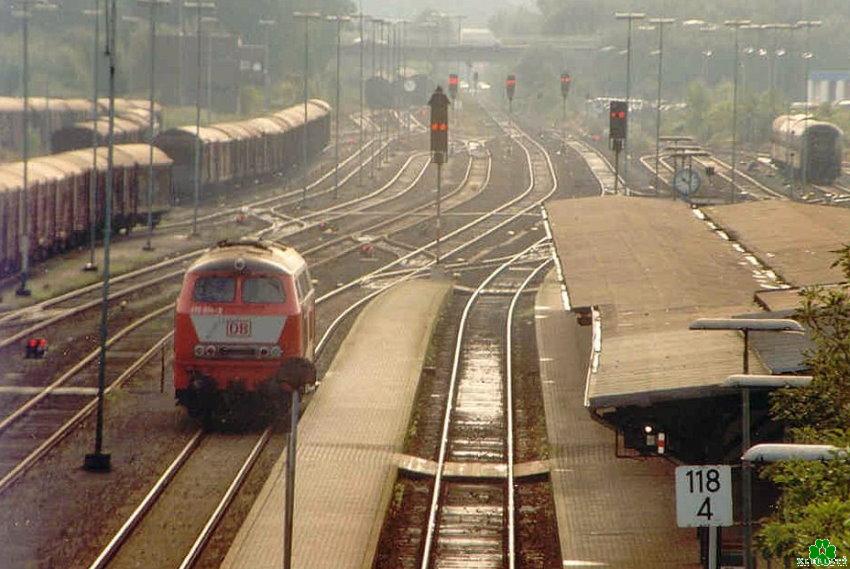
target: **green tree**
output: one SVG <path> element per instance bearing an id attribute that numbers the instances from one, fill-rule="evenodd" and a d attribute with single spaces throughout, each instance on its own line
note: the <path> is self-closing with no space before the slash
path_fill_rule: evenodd
<path id="1" fill-rule="evenodd" d="M 772 417 L 786 428 L 787 437 L 791 442 L 831 444 L 843 448 L 850 447 L 850 331 L 850 286 L 846 283 L 829 287 L 811 287 L 801 293 L 801 306 L 795 317 L 809 329 L 814 347 L 807 357 L 814 379 L 810 387 L 780 390 L 772 395 L 771 410 Z M 840 456 L 833 460 L 822 462 L 804 462 L 794 461 L 775 464 L 765 469 L 763 475 L 777 485 L 782 494 L 774 513 L 758 535 L 764 554 L 785 559 L 801 556 L 816 539 L 827 538 L 844 554 L 850 554 L 850 457 Z M 842 270 L 846 280 L 850 282 L 850 244 L 838 251 L 834 265 Z"/>

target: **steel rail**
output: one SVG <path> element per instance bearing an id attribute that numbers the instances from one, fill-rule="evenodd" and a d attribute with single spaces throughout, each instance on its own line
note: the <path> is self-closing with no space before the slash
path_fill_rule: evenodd
<path id="1" fill-rule="evenodd" d="M 467 301 L 460 318 L 452 363 L 452 368 L 449 383 L 439 449 L 428 521 L 425 529 L 426 533 L 422 552 L 421 569 L 428 569 L 431 565 L 431 557 L 435 536 L 437 515 L 439 510 L 440 492 L 443 480 L 450 429 L 460 367 L 462 349 L 465 341 L 466 324 L 473 306 L 480 296 L 482 291 L 498 276 L 520 258 L 526 255 L 547 242 L 548 238 L 544 237 L 528 247 L 517 253 L 490 273 L 479 285 Z M 509 549 L 508 555 L 512 560 L 515 551 Z M 508 535 L 509 547 L 515 540 Z M 513 530 L 513 524 L 509 524 L 509 532 Z"/>
<path id="2" fill-rule="evenodd" d="M 28 400 L 0 422 L 0 434 L 8 428 L 22 416 L 56 389 L 75 376 L 85 367 L 97 359 L 100 353 L 100 348 L 96 348 L 85 356 L 74 365 L 36 395 Z M 106 344 L 107 349 L 111 348 L 114 344 L 145 324 L 169 311 L 174 308 L 174 302 L 150 312 L 136 320 L 110 337 Z"/>
<path id="3" fill-rule="evenodd" d="M 181 563 L 178 569 L 186 569 L 192 566 L 200 555 L 209 539 L 229 506 L 232 502 L 261 453 L 269 441 L 272 428 L 268 427 L 264 431 L 239 470 L 220 501 Z"/>
<path id="4" fill-rule="evenodd" d="M 370 233 L 401 220 L 415 215 L 421 211 L 433 207 L 433 203 L 428 202 L 420 205 L 410 210 L 396 214 L 392 217 L 383 219 L 370 226 L 357 230 L 357 234 Z M 469 184 L 472 169 L 476 159 L 470 156 L 464 176 L 454 189 L 449 192 L 444 196 L 446 200 L 460 192 Z M 318 245 L 301 251 L 303 255 L 309 255 L 322 249 L 352 239 L 355 233 L 342 235 Z M 389 234 L 408 229 L 431 219 L 436 214 L 427 214 L 427 216 L 417 220 L 412 224 L 399 230 L 394 230 Z M 478 191 L 482 191 L 489 181 L 489 174 L 492 164 L 488 155 L 487 176 Z M 378 212 L 364 212 L 364 215 L 378 215 Z M 449 210 L 461 204 L 457 204 L 448 208 Z M 322 264 L 328 261 L 324 260 L 318 263 Z"/>
<path id="5" fill-rule="evenodd" d="M 557 175 L 548 152 L 542 145 L 516 126 L 515 128 L 520 134 L 539 149 L 546 160 L 548 169 L 553 182 L 552 188 L 543 196 L 487 231 L 473 238 L 448 252 L 445 258 L 467 248 L 502 227 L 533 210 L 553 195 L 558 189 Z M 440 242 L 445 242 L 450 238 L 465 232 L 528 196 L 535 188 L 535 179 L 531 154 L 527 147 L 517 142 L 526 155 L 530 178 L 528 188 L 514 198 L 461 227 L 443 236 Z M 381 275 L 381 273 L 435 246 L 438 241 L 434 240 L 365 275 L 357 278 L 342 286 L 323 295 L 322 299 L 329 298 Z M 425 267 L 433 266 L 436 261 L 431 261 Z"/>
<path id="6" fill-rule="evenodd" d="M 39 331 L 55 323 L 100 305 L 103 299 L 97 298 L 72 308 L 70 308 L 60 314 L 41 320 L 34 324 L 0 341 L 0 349 L 5 348 L 29 335 Z M 111 301 L 146 288 L 174 278 L 181 275 L 185 270 L 180 269 L 131 286 L 125 289 L 115 291 L 110 294 L 108 299 Z"/>
<path id="7" fill-rule="evenodd" d="M 506 397 L 507 419 L 507 475 L 508 497 L 508 533 L 509 569 L 515 569 L 516 564 L 515 547 L 515 530 L 516 522 L 515 503 L 514 470 L 515 459 L 514 453 L 513 394 L 513 358 L 512 354 L 513 342 L 512 328 L 514 315 L 517 303 L 523 292 L 541 270 L 554 260 L 549 258 L 535 267 L 517 289 L 512 298 L 507 312 L 506 335 Z"/>
<path id="8" fill-rule="evenodd" d="M 236 478 L 231 484 L 224 496 L 193 545 L 189 553 L 180 567 L 183 568 L 191 566 L 194 562 L 217 525 L 224 512 L 232 500 L 241 484 L 266 442 L 268 429 L 259 443 L 257 443 L 248 459 L 239 472 Z M 355 303 L 336 319 L 328 329 L 317 347 L 317 356 L 322 353 L 326 345 L 326 341 L 335 326 L 348 314 L 355 308 L 385 290 L 415 276 L 417 272 L 402 277 L 396 281 L 385 286 Z M 148 493 L 151 500 L 147 500 L 137 508 L 139 519 L 154 501 L 161 491 Z M 128 534 L 139 520 L 133 521 L 128 520 L 123 527 L 128 527 Z M 482 189 L 489 183 L 490 175 L 490 161 L 488 161 L 487 175 Z M 118 546 L 115 551 L 119 549 L 124 538 L 112 539 Z M 173 335 L 173 331 L 159 342 L 158 347 Z M 472 161 L 471 159 L 467 171 L 464 184 L 468 178 Z M 557 182 L 549 161 L 550 169 L 555 181 L 554 187 L 557 187 Z M 167 471 L 165 475 L 169 481 L 172 475 Z M 317 304 L 321 304 L 326 298 L 317 299 Z M 530 174 L 533 180 L 533 168 L 530 168 Z M 156 485 L 164 488 L 165 483 Z M 526 153 L 528 157 L 530 165 L 530 154 Z M 487 231 L 490 233 L 499 227 Z M 428 267 L 423 267 L 419 272 L 423 271 Z M 154 346 L 149 352 L 158 348 Z M 112 557 L 108 553 L 106 557 Z M 114 383 L 110 388 L 114 387 Z"/>
<path id="9" fill-rule="evenodd" d="M 99 281 L 50 299 L 3 314 L 0 318 L 0 324 L 10 321 L 25 314 L 35 312 L 75 298 L 100 289 L 102 283 Z M 28 328 L 0 341 L 0 349 L 63 319 L 98 305 L 101 299 L 74 308 L 67 312 L 44 320 Z M 152 265 L 125 273 L 113 279 L 112 283 L 117 283 L 132 279 L 177 263 L 193 259 L 206 251 L 209 247 L 202 247 Z M 140 289 L 176 277 L 185 271 L 181 269 L 163 276 L 110 294 L 110 301 Z M 268 231 L 279 229 L 274 227 L 270 227 L 247 235 L 251 237 L 262 237 Z M 318 223 L 308 224 L 288 236 L 296 235 L 318 226 Z M 399 168 L 394 180 L 398 178 L 403 172 L 410 160 Z M 336 206 L 341 207 L 363 200 L 355 199 Z M 334 219 L 343 217 L 348 214 L 343 214 Z M 420 174 L 418 180 L 424 174 L 424 170 Z"/>
<path id="10" fill-rule="evenodd" d="M 77 373 L 90 362 L 94 354 L 92 353 L 87 356 L 59 378 L 52 383 L 37 395 L 29 400 L 11 415 L 0 422 L 0 433 L 21 417 L 35 405 L 49 395 L 51 391 L 60 386 Z M 141 325 L 169 310 L 173 309 L 175 303 L 170 303 L 154 311 L 133 324 L 120 331 L 110 339 L 108 346 L 110 346 Z M 18 471 L 22 463 L 27 470 L 43 453 L 44 449 L 40 446 L 32 453 L 26 457 L 12 471 Z M 62 426 L 58 432 L 65 432 L 82 418 L 76 414 L 72 419 Z M 159 280 L 176 276 L 183 273 L 182 269 L 176 272 L 157 278 Z M 148 282 L 134 286 L 134 290 L 152 284 Z M 0 493 L 2 493 L 5 479 L 1 479 L 0 484 Z M 52 321 L 41 322 L 40 327 L 48 326 Z M 98 299 L 94 304 L 100 304 Z M 53 441 L 52 436 L 47 441 Z M 85 304 L 82 308 L 89 308 Z M 319 300 L 318 305 L 323 301 Z M 59 442 L 60 438 L 54 441 Z M 38 456 L 34 455 L 38 451 Z M 128 291 L 120 291 L 124 293 Z"/>
<path id="11" fill-rule="evenodd" d="M 97 401 L 94 397 L 88 404 L 81 409 L 12 469 L 0 479 L 0 495 L 10 488 L 12 484 L 50 450 L 58 444 L 66 436 L 84 419 L 95 409 Z M 173 331 L 168 333 L 137 359 L 114 381 L 106 389 L 104 394 L 109 394 L 113 390 L 121 385 L 131 377 L 156 354 L 158 350 L 163 349 L 165 343 L 169 341 L 173 335 Z"/>
<path id="12" fill-rule="evenodd" d="M 183 466 L 197 447 L 204 435 L 203 429 L 199 429 L 193 435 L 175 459 L 171 463 L 138 505 L 93 562 L 89 565 L 89 569 L 101 569 L 109 563 L 129 536 L 149 510 L 152 505 L 159 497 L 177 473 Z"/>

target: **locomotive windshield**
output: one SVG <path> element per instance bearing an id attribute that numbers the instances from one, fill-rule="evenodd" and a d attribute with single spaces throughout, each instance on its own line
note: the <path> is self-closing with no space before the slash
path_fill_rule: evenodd
<path id="1" fill-rule="evenodd" d="M 193 291 L 193 299 L 198 302 L 207 303 L 226 303 L 231 302 L 235 299 L 236 282 L 234 277 L 200 277 L 195 283 Z"/>
<path id="2" fill-rule="evenodd" d="M 244 280 L 242 284 L 242 301 L 245 303 L 282 303 L 286 300 L 282 284 L 278 279 L 267 277 L 251 277 Z"/>

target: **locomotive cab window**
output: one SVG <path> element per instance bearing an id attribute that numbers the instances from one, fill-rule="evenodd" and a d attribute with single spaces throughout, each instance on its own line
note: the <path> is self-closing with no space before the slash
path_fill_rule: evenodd
<path id="1" fill-rule="evenodd" d="M 286 300 L 281 280 L 270 277 L 251 277 L 244 280 L 242 284 L 242 301 L 245 303 L 282 303 Z"/>
<path id="2" fill-rule="evenodd" d="M 206 303 L 225 303 L 234 301 L 236 286 L 236 282 L 234 278 L 230 277 L 200 277 L 195 283 L 193 291 L 193 297 L 195 301 Z"/>

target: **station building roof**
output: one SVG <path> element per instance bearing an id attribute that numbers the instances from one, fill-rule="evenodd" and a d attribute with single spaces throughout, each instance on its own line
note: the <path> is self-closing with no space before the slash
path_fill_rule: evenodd
<path id="1" fill-rule="evenodd" d="M 836 257 L 832 252 L 850 242 L 850 209 L 837 207 L 772 200 L 705 208 L 704 212 L 736 240 L 770 266 L 783 280 L 794 286 L 835 283 L 845 280 L 840 269 L 830 267 Z"/>
<path id="2" fill-rule="evenodd" d="M 753 271 L 737 251 L 688 210 L 685 204 L 661 200 L 611 196 L 555 201 L 547 205 L 556 245 L 572 306 L 597 306 L 601 316 L 601 352 L 597 369 L 589 375 L 585 403 L 592 408 L 643 405 L 673 399 L 705 396 L 725 389 L 721 386 L 728 375 L 742 373 L 742 339 L 734 332 L 700 332 L 688 330 L 689 323 L 699 317 L 728 317 L 757 311 L 752 295 L 760 286 Z M 751 373 L 767 373 L 758 358 L 751 358 Z"/>

